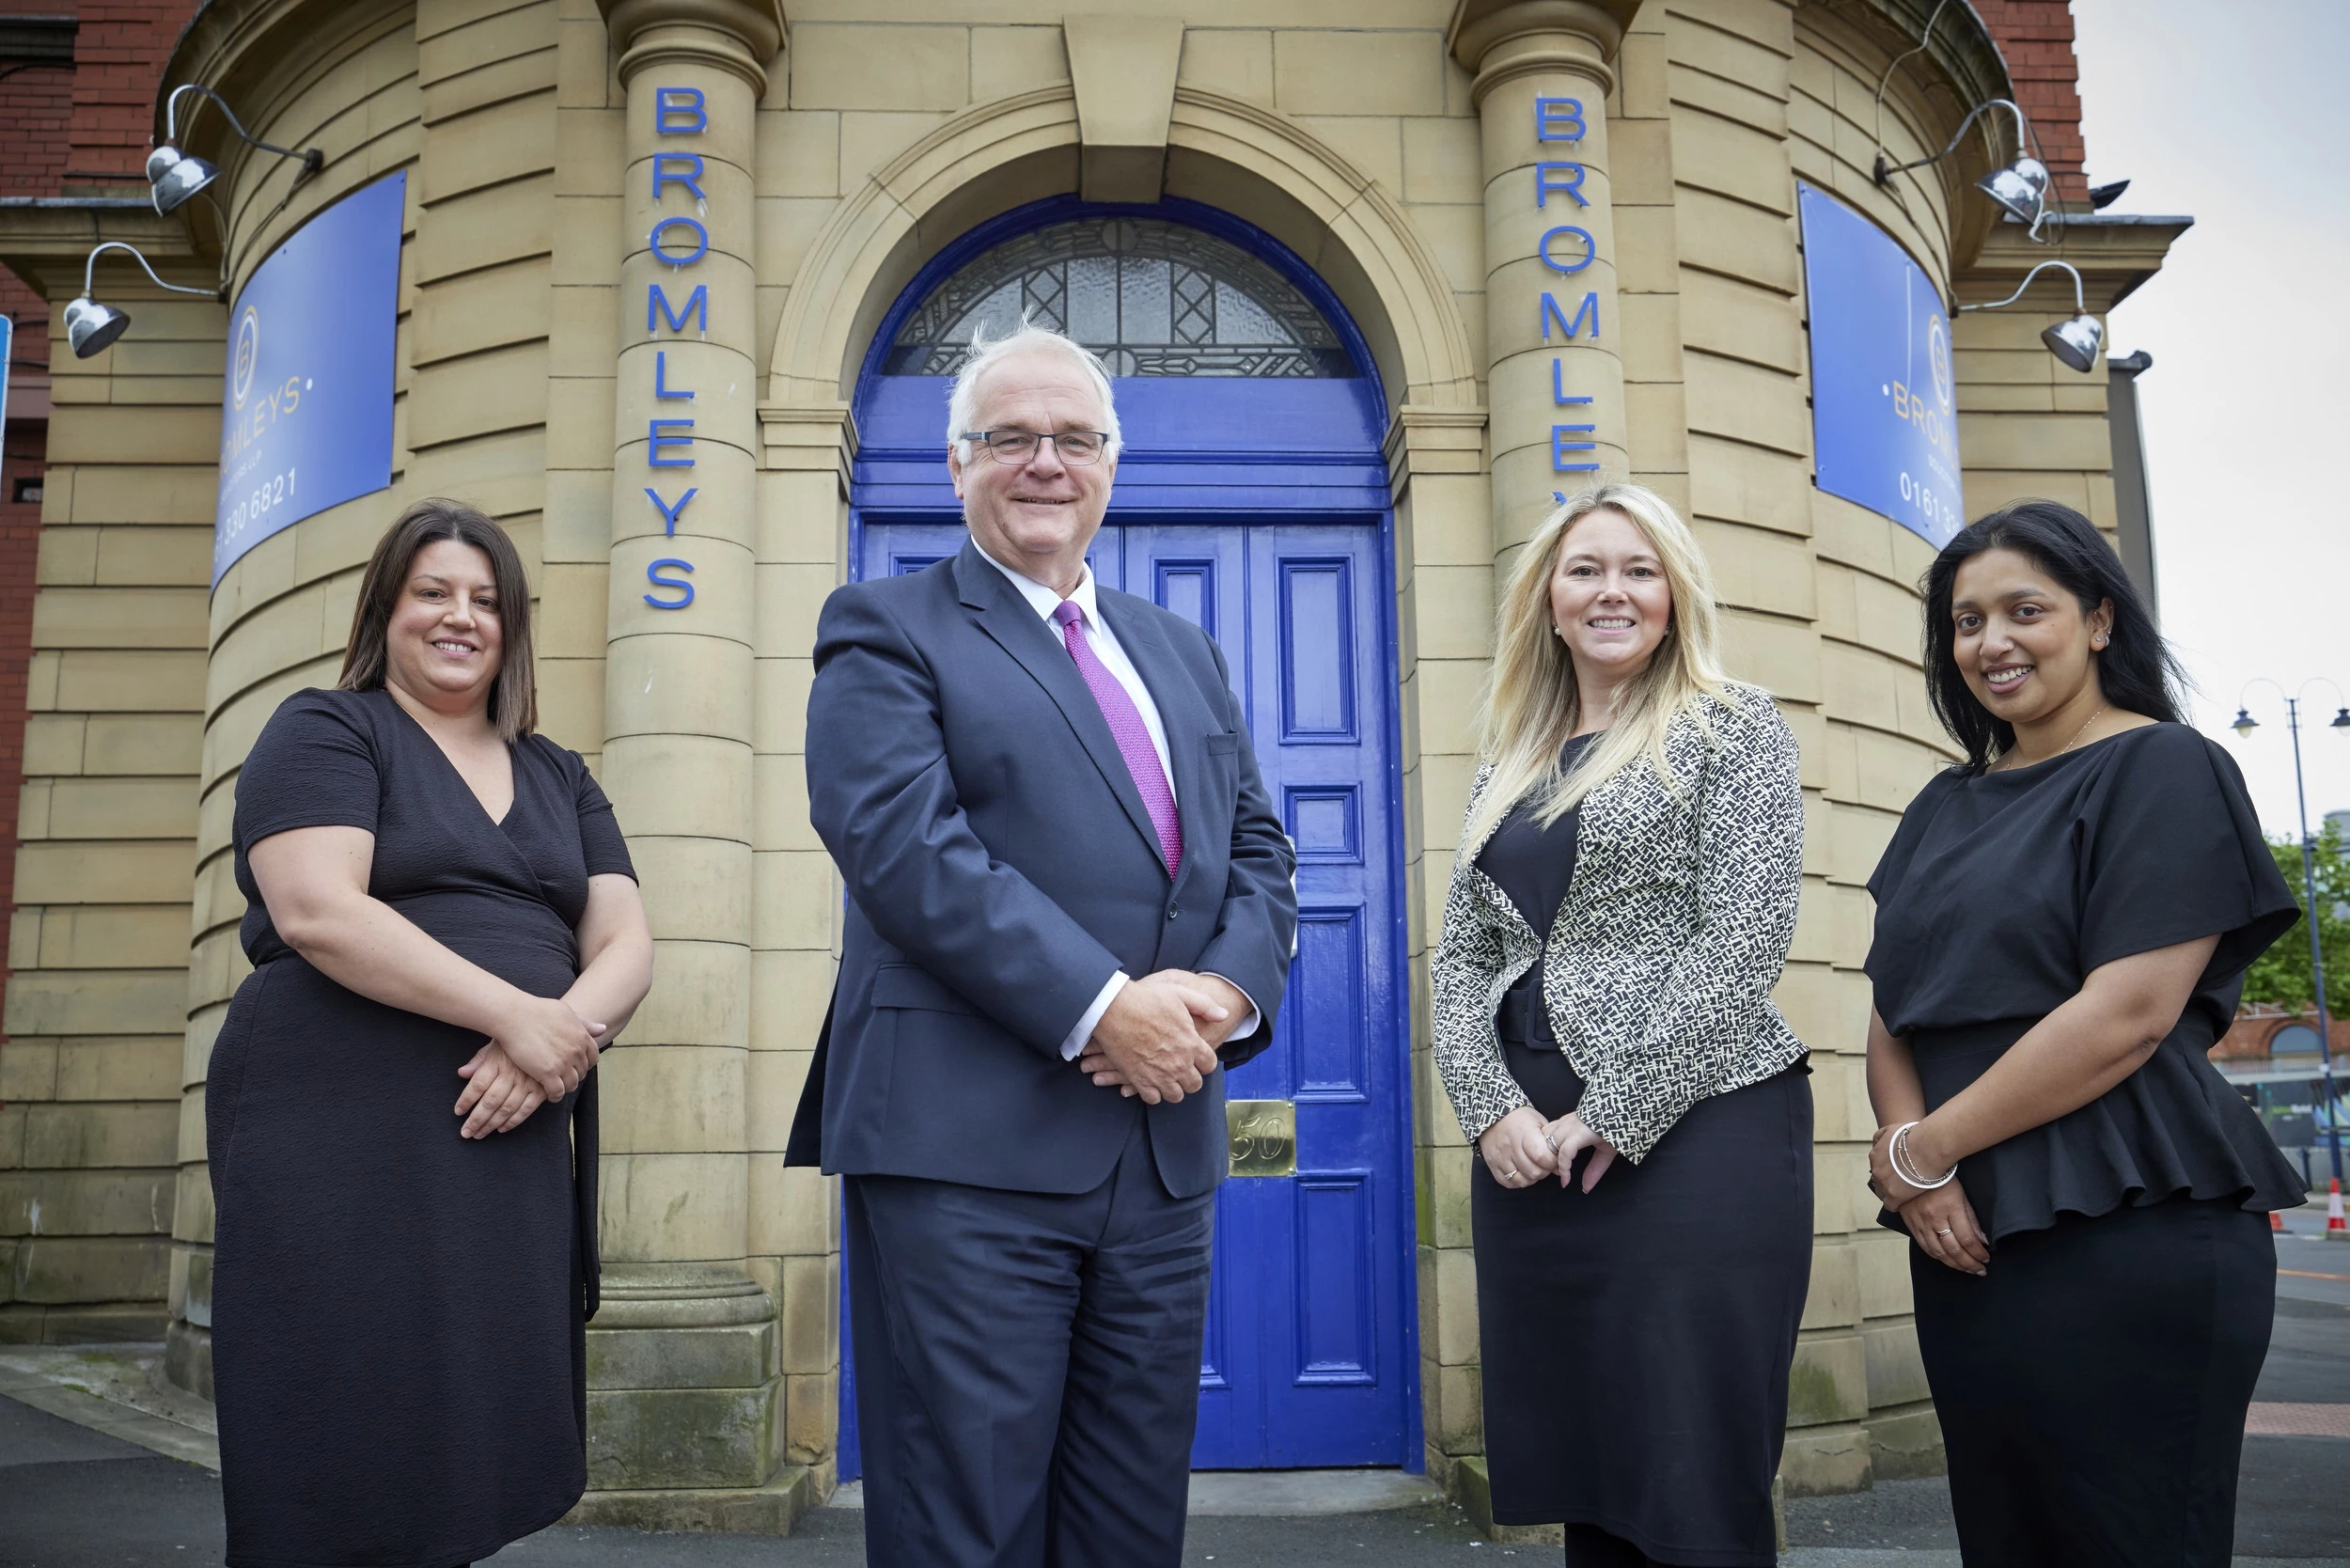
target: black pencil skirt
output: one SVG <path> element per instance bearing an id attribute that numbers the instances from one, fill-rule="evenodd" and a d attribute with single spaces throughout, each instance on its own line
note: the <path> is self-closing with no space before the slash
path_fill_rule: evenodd
<path id="1" fill-rule="evenodd" d="M 1589 1196 L 1548 1180 L 1532 1188 L 1503 1188 L 1472 1153 L 1472 1219 L 1477 1260 L 1487 1456 L 1495 1521 L 1513 1525 L 1562 1522 L 1597 1526 L 1658 1562 L 1700 1568 L 1768 1568 L 1777 1561 L 1770 1492 L 1784 1441 L 1790 1369 L 1808 1287 L 1812 1234 L 1812 1102 L 1806 1070 L 1799 1066 L 1766 1081 L 1697 1103 L 1637 1167 L 1619 1159 Z M 1507 1045 L 1508 1064 L 1538 1110 L 1553 1119 L 1574 1107 L 1583 1086 L 1560 1052 Z"/>
<path id="2" fill-rule="evenodd" d="M 2095 1218 L 2065 1215 L 2050 1229 L 2011 1234 L 1996 1242 L 1986 1276 L 1979 1278 L 1950 1269 L 1910 1247 L 1918 1335 L 1945 1440 L 1956 1527 L 1968 1568 L 2224 1568 L 2231 1561 L 2238 1469 L 2247 1413 L 2267 1348 L 2275 1311 L 2276 1261 L 2265 1217 L 2229 1201 L 2176 1199 L 2141 1208 L 2125 1206 Z"/>

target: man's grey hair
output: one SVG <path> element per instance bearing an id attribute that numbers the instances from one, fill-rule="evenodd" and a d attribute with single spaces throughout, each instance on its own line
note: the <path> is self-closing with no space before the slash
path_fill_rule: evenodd
<path id="1" fill-rule="evenodd" d="M 971 353 L 955 377 L 950 393 L 947 431 L 948 444 L 966 463 L 971 455 L 962 438 L 976 419 L 978 384 L 985 370 L 1003 358 L 1030 349 L 1060 353 L 1084 367 L 1101 397 L 1107 456 L 1115 458 L 1123 444 L 1108 370 L 1100 356 L 1060 333 L 1023 322 L 1014 330 L 1001 338 L 986 338 L 983 328 L 974 332 Z"/>

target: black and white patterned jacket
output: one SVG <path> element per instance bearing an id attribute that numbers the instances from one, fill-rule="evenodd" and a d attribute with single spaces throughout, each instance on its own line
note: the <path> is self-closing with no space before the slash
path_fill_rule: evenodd
<path id="1" fill-rule="evenodd" d="M 1665 746 L 1682 788 L 1676 796 L 1645 756 L 1592 791 L 1580 805 L 1577 855 L 1569 892 L 1556 917 L 1541 985 L 1554 1033 L 1586 1089 L 1578 1108 L 1587 1124 L 1630 1160 L 1640 1161 L 1696 1101 L 1763 1080 L 1801 1060 L 1807 1050 L 1771 1002 L 1796 925 L 1805 832 L 1796 742 L 1766 691 L 1731 682 L 1727 701 L 1706 700 L 1707 726 L 1683 715 L 1669 727 Z M 1476 860 L 1490 832 L 1459 849 L 1434 964 L 1434 1055 L 1463 1131 L 1471 1138 L 1528 1100 L 1507 1067 L 1495 1029 L 1500 999 L 1536 959 L 1542 940 Z M 1470 790 L 1471 818 L 1493 774 L 1480 766 Z"/>

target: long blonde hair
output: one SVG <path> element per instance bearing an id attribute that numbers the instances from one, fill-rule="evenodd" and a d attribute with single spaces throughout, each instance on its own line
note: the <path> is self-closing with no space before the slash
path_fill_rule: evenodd
<path id="1" fill-rule="evenodd" d="M 1725 697 L 1718 650 L 1718 618 L 1710 572 L 1693 531 L 1667 501 L 1645 486 L 1606 483 L 1576 494 L 1550 515 L 1521 552 L 1502 598 L 1495 662 L 1485 687 L 1479 721 L 1479 755 L 1494 771 L 1467 830 L 1467 843 L 1479 840 L 1528 794 L 1539 795 L 1537 821 L 1547 828 L 1597 787 L 1646 756 L 1668 789 L 1681 788 L 1668 759 L 1665 737 L 1673 719 L 1685 713 L 1707 729 L 1704 701 Z M 1559 766 L 1561 749 L 1582 720 L 1580 694 L 1569 649 L 1553 626 L 1549 588 L 1564 540 L 1576 524 L 1602 509 L 1623 514 L 1640 530 L 1660 559 L 1672 602 L 1668 628 L 1644 670 L 1620 689 L 1609 728 L 1570 773 Z"/>

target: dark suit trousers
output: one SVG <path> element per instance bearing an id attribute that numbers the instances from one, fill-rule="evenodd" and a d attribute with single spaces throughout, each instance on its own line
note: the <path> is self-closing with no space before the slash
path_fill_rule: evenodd
<path id="1" fill-rule="evenodd" d="M 1158 1177 L 1140 1114 L 1110 1177 L 1077 1196 L 1005 1191 L 895 1175 L 845 1178 L 845 1233 L 865 1485 L 868 1568 L 1174 1568 L 1181 1560 L 1210 1269 L 1214 1195 L 1171 1199 Z"/>

